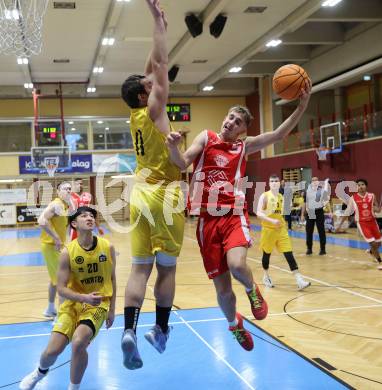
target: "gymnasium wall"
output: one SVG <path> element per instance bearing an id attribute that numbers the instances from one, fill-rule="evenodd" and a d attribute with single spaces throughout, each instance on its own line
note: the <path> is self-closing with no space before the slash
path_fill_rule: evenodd
<path id="1" fill-rule="evenodd" d="M 191 122 L 174 122 L 174 128 L 186 127 L 190 129 L 189 139 L 192 140 L 201 131 L 207 128 L 215 130 L 219 130 L 224 117 L 231 106 L 239 104 L 245 104 L 245 97 L 198 97 L 194 98 L 170 98 L 169 103 L 191 103 Z M 128 106 L 124 103 L 122 99 L 117 98 L 101 99 L 93 98 L 95 99 L 64 99 L 64 115 L 67 117 L 82 116 L 115 117 L 127 117 L 131 114 Z M 0 105 L 0 119 L 4 118 L 33 117 L 33 103 L 32 99 L 3 99 Z M 57 99 L 40 99 L 40 116 L 50 116 L 57 117 L 60 113 Z"/>
<path id="2" fill-rule="evenodd" d="M 196 135 L 204 129 L 219 130 L 222 122 L 229 108 L 234 105 L 241 104 L 245 104 L 245 97 L 202 97 L 198 98 L 176 98 L 170 99 L 170 103 L 191 103 L 191 122 L 173 122 L 174 129 L 188 128 L 190 132 L 187 137 L 188 147 Z M 100 99 L 64 99 L 64 113 L 65 117 L 86 116 L 109 117 L 129 117 L 129 109 L 125 103 L 120 98 Z M 32 99 L 3 99 L 0 105 L 0 118 L 16 119 L 23 117 L 33 117 L 33 103 Z M 18 156 L 0 155 L 0 177 L 13 176 L 19 175 L 18 160 Z M 57 116 L 59 109 L 57 99 L 45 99 L 40 101 L 40 116 Z"/>
<path id="3" fill-rule="evenodd" d="M 382 138 L 363 141 L 361 141 L 350 144 L 346 144 L 343 152 L 332 156 L 332 161 L 329 155 L 326 162 L 318 162 L 316 152 L 311 150 L 306 152 L 298 153 L 265 159 L 255 159 L 248 161 L 247 170 L 247 175 L 257 181 L 266 181 L 272 173 L 281 174 L 283 169 L 290 168 L 294 168 L 307 167 L 312 169 L 312 175 L 317 176 L 321 179 L 329 178 L 334 181 L 349 180 L 354 180 L 360 177 L 367 179 L 369 183 L 369 191 L 376 193 L 379 200 L 382 193 L 382 185 L 379 156 L 382 149 Z"/>

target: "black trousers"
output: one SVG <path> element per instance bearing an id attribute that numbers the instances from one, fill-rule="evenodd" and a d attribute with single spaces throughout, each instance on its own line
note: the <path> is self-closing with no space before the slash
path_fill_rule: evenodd
<path id="1" fill-rule="evenodd" d="M 306 222 L 306 244 L 308 250 L 312 250 L 313 240 L 314 225 L 316 224 L 319 236 L 320 242 L 320 249 L 325 251 L 326 240 L 326 236 L 324 224 L 324 213 L 323 208 L 315 209 L 315 214 L 316 218 L 309 218 L 309 214 L 305 214 Z"/>
<path id="2" fill-rule="evenodd" d="M 288 229 L 292 229 L 292 218 L 291 214 L 287 215 L 284 215 L 284 218 L 288 225 Z"/>

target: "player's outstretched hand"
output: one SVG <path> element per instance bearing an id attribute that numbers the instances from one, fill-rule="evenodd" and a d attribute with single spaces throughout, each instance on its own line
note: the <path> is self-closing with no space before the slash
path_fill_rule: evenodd
<path id="1" fill-rule="evenodd" d="M 167 137 L 166 144 L 169 146 L 167 147 L 173 148 L 177 147 L 181 142 L 182 141 L 182 137 L 180 133 L 178 132 L 171 132 Z"/>
<path id="2" fill-rule="evenodd" d="M 300 99 L 300 101 L 299 106 L 304 108 L 304 110 L 307 106 L 311 95 L 311 88 L 309 87 L 306 88 L 301 90 Z"/>
<path id="3" fill-rule="evenodd" d="M 146 0 L 146 2 L 154 18 L 163 18 L 163 12 L 160 7 L 160 4 L 159 0 Z"/>
<path id="4" fill-rule="evenodd" d="M 93 293 L 85 294 L 84 293 L 83 300 L 84 302 L 89 304 L 93 306 L 99 306 L 102 300 L 102 296 L 97 292 L 91 292 Z"/>

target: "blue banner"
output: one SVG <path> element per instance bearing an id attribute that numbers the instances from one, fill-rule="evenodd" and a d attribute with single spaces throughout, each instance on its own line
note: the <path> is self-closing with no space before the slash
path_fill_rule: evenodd
<path id="1" fill-rule="evenodd" d="M 64 168 L 57 168 L 55 173 L 79 173 L 92 172 L 92 154 L 71 154 L 71 166 Z M 19 174 L 45 174 L 47 173 L 46 169 L 42 168 L 34 168 L 32 165 L 31 156 L 19 156 Z"/>

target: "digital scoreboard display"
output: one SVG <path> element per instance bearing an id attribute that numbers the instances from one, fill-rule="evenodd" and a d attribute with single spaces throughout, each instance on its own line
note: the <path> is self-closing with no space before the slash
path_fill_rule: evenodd
<path id="1" fill-rule="evenodd" d="M 35 124 L 36 138 L 37 142 L 37 146 L 56 146 L 61 145 L 62 139 L 62 130 L 60 121 L 42 121 Z"/>
<path id="2" fill-rule="evenodd" d="M 58 136 L 61 131 L 61 123 L 59 122 L 48 122 L 44 123 L 40 122 L 39 124 L 38 122 L 38 132 L 41 134 L 42 138 L 54 140 L 58 138 Z"/>
<path id="3" fill-rule="evenodd" d="M 190 104 L 167 104 L 166 108 L 168 116 L 170 121 L 179 122 L 187 122 L 191 120 L 190 108 Z"/>

